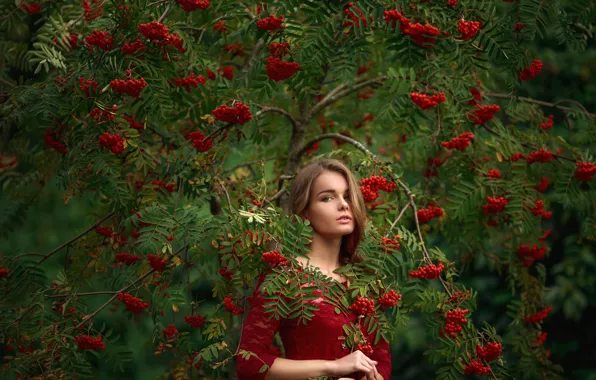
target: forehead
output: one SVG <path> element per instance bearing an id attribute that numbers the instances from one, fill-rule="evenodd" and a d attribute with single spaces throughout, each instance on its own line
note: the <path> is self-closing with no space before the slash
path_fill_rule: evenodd
<path id="1" fill-rule="evenodd" d="M 312 189 L 315 196 L 319 192 L 325 190 L 335 190 L 339 192 L 344 191 L 348 189 L 348 182 L 341 173 L 325 171 L 314 180 Z"/>

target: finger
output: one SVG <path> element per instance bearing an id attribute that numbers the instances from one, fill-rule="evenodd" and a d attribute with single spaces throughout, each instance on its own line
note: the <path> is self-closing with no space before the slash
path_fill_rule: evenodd
<path id="1" fill-rule="evenodd" d="M 372 372 L 373 368 L 372 366 L 367 363 L 364 362 L 360 364 L 360 370 L 361 370 L 367 374 L 367 375 Z"/>

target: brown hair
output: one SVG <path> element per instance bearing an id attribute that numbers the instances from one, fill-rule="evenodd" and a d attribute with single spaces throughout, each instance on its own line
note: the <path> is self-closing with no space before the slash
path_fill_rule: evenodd
<path id="1" fill-rule="evenodd" d="M 341 242 L 339 259 L 341 264 L 356 263 L 362 262 L 363 258 L 357 255 L 357 249 L 364 235 L 364 230 L 368 217 L 366 210 L 362 193 L 356 179 L 348 167 L 342 162 L 336 159 L 321 159 L 306 166 L 297 173 L 293 182 L 290 195 L 291 212 L 296 215 L 303 217 L 304 212 L 309 206 L 311 190 L 313 184 L 317 177 L 326 171 L 336 172 L 343 175 L 348 183 L 350 206 L 353 216 L 355 227 L 351 234 L 343 236 Z"/>

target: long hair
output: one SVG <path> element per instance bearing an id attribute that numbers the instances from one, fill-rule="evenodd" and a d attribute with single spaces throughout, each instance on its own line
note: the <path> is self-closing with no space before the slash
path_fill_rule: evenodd
<path id="1" fill-rule="evenodd" d="M 344 176 L 348 184 L 350 206 L 353 216 L 355 227 L 351 234 L 343 236 L 341 242 L 339 259 L 341 264 L 345 265 L 349 263 L 359 263 L 363 261 L 363 258 L 357 255 L 357 249 L 364 235 L 364 231 L 368 218 L 362 193 L 356 179 L 348 167 L 342 162 L 336 159 L 321 159 L 310 164 L 299 171 L 296 175 L 291 188 L 290 196 L 291 212 L 296 215 L 304 218 L 304 212 L 309 206 L 312 185 L 318 176 L 327 171 L 336 172 Z"/>

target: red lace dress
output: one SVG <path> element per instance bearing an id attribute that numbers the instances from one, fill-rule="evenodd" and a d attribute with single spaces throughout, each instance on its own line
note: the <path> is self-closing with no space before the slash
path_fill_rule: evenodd
<path id="1" fill-rule="evenodd" d="M 248 298 L 251 306 L 244 324 L 240 345 L 240 349 L 255 353 L 260 359 L 253 356 L 246 360 L 240 355 L 236 356 L 236 372 L 239 380 L 250 380 L 265 379 L 268 369 L 262 373 L 258 372 L 265 362 L 270 368 L 276 358 L 281 356 L 280 351 L 272 345 L 275 332 L 279 331 L 286 354 L 285 359 L 302 360 L 332 360 L 341 358 L 351 353 L 350 348 L 342 348 L 342 341 L 337 338 L 344 336 L 343 325 L 356 322 L 357 316 L 353 313 L 349 313 L 347 317 L 344 313 L 337 314 L 333 305 L 322 300 L 325 295 L 308 302 L 319 307 L 310 321 L 298 324 L 296 319 L 276 319 L 265 312 L 264 304 L 272 301 L 265 298 L 260 291 L 260 287 L 267 274 L 262 274 L 259 278 L 258 285 L 252 296 Z M 378 362 L 376 366 L 378 372 L 386 380 L 390 379 L 392 367 L 389 343 L 382 338 L 374 345 L 374 332 L 366 338 L 375 352 L 368 357 Z M 342 376 L 351 377 L 358 380 L 365 376 L 364 371 Z M 347 290 L 347 280 L 341 283 L 342 289 Z"/>

